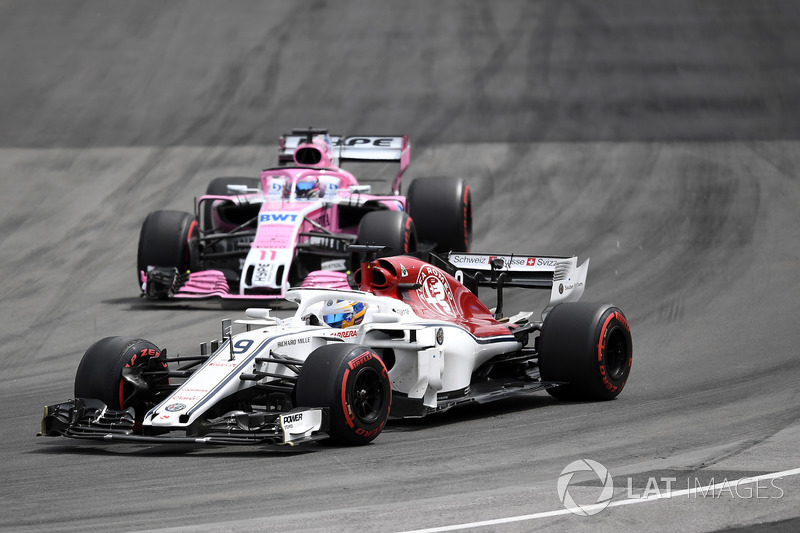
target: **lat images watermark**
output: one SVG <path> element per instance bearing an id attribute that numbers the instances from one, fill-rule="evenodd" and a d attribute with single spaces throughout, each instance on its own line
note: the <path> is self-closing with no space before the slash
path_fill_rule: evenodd
<path id="1" fill-rule="evenodd" d="M 778 476 L 765 476 L 747 477 L 730 480 L 726 477 L 718 478 L 712 477 L 702 479 L 696 476 L 681 477 L 673 476 L 626 477 L 624 498 L 612 501 L 614 494 L 614 481 L 608 469 L 598 462 L 590 459 L 579 459 L 566 466 L 558 478 L 557 491 L 560 500 L 567 510 L 581 516 L 592 516 L 602 511 L 610 505 L 622 505 L 639 501 L 685 497 L 689 499 L 707 498 L 756 499 L 781 499 L 785 493 L 778 483 L 783 478 Z M 569 489 L 583 484 L 582 501 L 576 501 Z M 591 496 L 586 503 L 586 487 L 592 487 Z M 597 483 L 595 476 L 600 482 L 600 486 L 595 487 Z M 575 480 L 576 473 L 580 476 L 580 480 Z"/>
<path id="2" fill-rule="evenodd" d="M 559 477 L 557 484 L 557 489 L 560 500 L 569 511 L 580 516 L 590 516 L 599 513 L 610 504 L 614 489 L 613 479 L 607 469 L 601 464 L 590 459 L 579 459 L 566 466 Z M 569 486 L 577 472 L 593 472 L 602 482 L 602 490 L 594 504 L 580 504 L 575 501 L 569 492 Z"/>

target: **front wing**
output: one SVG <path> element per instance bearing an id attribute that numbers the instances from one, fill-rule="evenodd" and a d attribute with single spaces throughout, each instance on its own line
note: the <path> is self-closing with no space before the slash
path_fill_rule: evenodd
<path id="1" fill-rule="evenodd" d="M 181 273 L 174 268 L 156 267 L 147 272 L 144 285 L 147 297 L 151 299 L 204 299 L 217 298 L 235 300 L 276 300 L 285 298 L 285 291 L 277 291 L 273 293 L 253 294 L 240 294 L 231 292 L 224 274 L 217 270 L 207 270 L 195 272 Z M 312 287 L 351 290 L 346 273 L 334 271 L 313 271 L 302 282 L 301 287 Z"/>
<path id="2" fill-rule="evenodd" d="M 192 428 L 192 434 L 185 430 L 149 435 L 139 433 L 140 426 L 136 422 L 134 409 L 112 410 L 99 400 L 77 398 L 70 401 L 45 407 L 42 422 L 41 434 L 47 436 L 62 436 L 79 439 L 146 443 L 200 444 L 215 445 L 242 445 L 275 444 L 295 445 L 327 438 L 329 429 L 329 414 L 327 408 L 296 408 L 286 412 L 236 412 L 227 414 Z"/>

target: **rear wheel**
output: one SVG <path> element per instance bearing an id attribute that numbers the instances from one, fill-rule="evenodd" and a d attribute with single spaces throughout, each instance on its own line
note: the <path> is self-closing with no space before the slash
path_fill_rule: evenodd
<path id="1" fill-rule="evenodd" d="M 451 177 L 435 177 L 433 178 L 418 178 L 411 183 L 407 197 L 407 209 L 415 224 L 421 241 L 435 243 L 435 252 L 469 252 L 472 236 L 472 206 L 470 188 L 463 179 Z"/>
<path id="2" fill-rule="evenodd" d="M 610 400 L 619 395 L 625 385 L 630 373 L 633 352 L 632 339 L 628 321 L 620 309 L 609 305 L 578 302 L 557 304 L 548 314 L 542 326 L 539 348 L 539 363 L 542 381 L 569 383 L 548 389 L 549 394 L 561 399 L 588 400 Z"/>
<path id="3" fill-rule="evenodd" d="M 385 210 L 367 213 L 359 223 L 357 240 L 358 244 L 369 244 L 386 246 L 390 249 L 378 254 L 378 257 L 383 257 L 407 254 L 417 250 L 417 234 L 414 222 L 406 212 Z"/>
<path id="4" fill-rule="evenodd" d="M 140 288 L 149 266 L 175 268 L 180 272 L 195 270 L 199 261 L 199 236 L 197 219 L 191 214 L 178 211 L 165 210 L 150 213 L 143 223 L 140 233 L 137 261 L 137 278 Z"/>
<path id="5" fill-rule="evenodd" d="M 366 444 L 378 436 L 388 419 L 391 402 L 391 384 L 386 367 L 378 355 L 366 346 L 338 343 L 324 346 L 313 351 L 304 362 L 295 388 L 295 402 L 297 407 L 328 407 L 330 411 L 330 439 L 333 444 L 356 445 Z"/>
<path id="6" fill-rule="evenodd" d="M 87 398 L 100 400 L 111 409 L 125 409 L 132 406 L 135 410 L 136 420 L 140 423 L 145 413 L 156 403 L 156 394 L 154 388 L 159 379 L 140 375 L 142 370 L 167 370 L 167 364 L 157 360 L 160 356 L 160 350 L 155 344 L 143 339 L 131 339 L 120 337 L 106 337 L 96 342 L 87 349 L 78 367 L 75 379 L 74 393 L 76 398 Z M 167 378 L 162 378 L 165 384 Z"/>

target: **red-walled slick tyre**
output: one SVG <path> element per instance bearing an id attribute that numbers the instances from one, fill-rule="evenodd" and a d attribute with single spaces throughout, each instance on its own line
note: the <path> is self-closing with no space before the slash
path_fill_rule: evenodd
<path id="1" fill-rule="evenodd" d="M 575 302 L 556 305 L 548 314 L 542 326 L 539 348 L 539 363 L 542 380 L 548 382 L 567 382 L 567 384 L 548 389 L 549 393 L 557 398 L 575 400 L 609 400 L 618 396 L 623 389 L 630 374 L 633 352 L 632 338 L 628 321 L 620 309 L 611 305 Z"/>
<path id="2" fill-rule="evenodd" d="M 297 407 L 328 407 L 330 411 L 330 440 L 332 444 L 349 445 L 363 445 L 375 439 L 383 428 L 388 418 L 391 404 L 391 384 L 386 367 L 378 355 L 366 346 L 338 343 L 324 346 L 313 351 L 303 364 L 295 389 L 295 402 Z"/>
<path id="3" fill-rule="evenodd" d="M 120 337 L 106 337 L 92 344 L 86 351 L 78 367 L 75 380 L 74 392 L 76 398 L 99 399 L 111 409 L 119 410 L 134 407 L 137 421 L 141 421 L 144 415 L 155 403 L 155 394 L 153 389 L 158 379 L 142 377 L 138 372 L 144 369 L 153 370 L 167 370 L 166 363 L 151 360 L 160 357 L 160 349 L 153 343 L 143 339 L 131 339 Z"/>
<path id="4" fill-rule="evenodd" d="M 197 218 L 190 214 L 179 211 L 163 210 L 151 212 L 146 218 L 141 227 L 137 258 L 137 280 L 141 286 L 142 275 L 146 275 L 148 267 L 153 266 L 160 267 L 175 268 L 181 273 L 196 269 L 199 258 L 199 235 Z"/>

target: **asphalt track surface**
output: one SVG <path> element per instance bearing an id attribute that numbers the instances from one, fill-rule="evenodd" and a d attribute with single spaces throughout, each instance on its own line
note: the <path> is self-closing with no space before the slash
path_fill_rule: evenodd
<path id="1" fill-rule="evenodd" d="M 620 2 L 210 2 L 0 1 L 0 343 L 0 480 L 0 531 L 168 530 L 173 531 L 409 530 L 450 526 L 477 531 L 622 531 L 663 530 L 708 531 L 755 527 L 796 530 L 800 514 L 799 331 L 800 270 L 800 5 L 792 1 Z M 89 444 L 36 436 L 43 405 L 70 398 L 75 369 L 86 346 L 105 335 L 144 336 L 173 352 L 192 353 L 197 343 L 218 336 L 219 320 L 240 313 L 213 305 L 153 306 L 137 298 L 134 270 L 139 225 L 149 211 L 167 208 L 187 210 L 212 177 L 253 174 L 274 162 L 277 135 L 310 124 L 346 134 L 407 133 L 413 142 L 409 177 L 450 173 L 468 178 L 475 202 L 475 250 L 592 257 L 585 300 L 614 302 L 626 312 L 634 332 L 634 364 L 629 384 L 617 400 L 604 403 L 561 403 L 544 394 L 452 411 L 423 420 L 392 423 L 372 445 L 355 449 L 311 445 L 302 449 L 198 448 Z M 589 458 L 609 468 L 615 488 L 611 506 L 588 518 L 566 512 L 556 482 L 568 463 Z M 600 479 L 570 483 L 569 494 L 582 506 L 597 501 Z M 747 485 L 664 497 L 668 492 L 773 473 Z M 508 309 L 543 305 L 534 294 L 513 294 Z"/>

